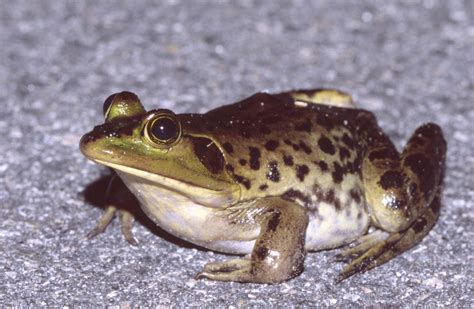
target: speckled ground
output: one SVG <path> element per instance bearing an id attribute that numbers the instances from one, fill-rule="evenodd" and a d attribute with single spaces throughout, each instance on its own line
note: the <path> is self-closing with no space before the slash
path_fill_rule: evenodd
<path id="1" fill-rule="evenodd" d="M 171 1 L 139 1 L 118 2 L 100 1 L 0 1 L 0 295 L 0 305 L 114 305 L 251 306 L 319 305 L 324 306 L 380 305 L 474 307 L 473 285 L 474 151 L 472 140 L 474 116 L 474 2 L 469 0 L 383 1 Z M 126 89 L 136 92 L 148 108 L 165 107 L 180 112 L 197 112 L 235 101 L 260 90 L 275 91 L 323 86 L 340 88 L 353 94 L 361 106 L 376 113 L 382 126 L 401 148 L 412 131 L 423 122 L 434 121 L 443 127 L 449 146 L 442 213 L 438 225 L 420 245 L 385 265 L 336 285 L 332 281 L 343 265 L 328 261 L 334 252 L 313 253 L 306 257 L 306 270 L 300 277 L 277 286 L 197 281 L 192 278 L 207 261 L 224 260 L 226 256 L 184 246 L 142 218 L 133 229 L 141 244 L 135 248 L 124 241 L 115 221 L 102 236 L 84 242 L 83 237 L 101 214 L 100 199 L 107 170 L 87 161 L 77 149 L 81 135 L 102 121 L 101 103 L 111 93 Z"/>

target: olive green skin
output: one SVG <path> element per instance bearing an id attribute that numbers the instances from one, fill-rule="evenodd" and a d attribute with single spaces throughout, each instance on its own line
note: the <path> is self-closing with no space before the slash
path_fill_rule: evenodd
<path id="1" fill-rule="evenodd" d="M 258 93 L 242 101 L 216 109 L 204 114 L 175 114 L 167 110 L 154 110 L 146 112 L 136 95 L 126 92 L 111 95 L 104 104 L 105 122 L 81 138 L 80 147 L 85 156 L 96 162 L 113 168 L 131 193 L 137 198 L 144 212 L 159 226 L 178 237 L 213 250 L 235 254 L 249 254 L 246 258 L 208 264 L 197 277 L 226 281 L 273 283 L 291 279 L 303 271 L 305 252 L 333 248 L 356 241 L 356 246 L 339 254 L 338 258 L 351 261 L 340 274 L 339 280 L 382 264 L 417 244 L 435 224 L 440 209 L 440 195 L 446 148 L 441 129 L 437 125 L 429 123 L 418 128 L 400 154 L 379 127 L 373 114 L 355 107 L 350 96 L 342 92 L 328 89 L 317 89 L 274 94 Z M 118 205 L 114 201 L 91 235 L 104 231 Z M 121 219 L 124 233 L 129 241 L 133 240 L 130 214 L 125 212 Z M 126 189 L 119 181 L 115 181 L 108 193 Z M 367 235 L 369 226 L 375 227 L 376 231 Z"/>

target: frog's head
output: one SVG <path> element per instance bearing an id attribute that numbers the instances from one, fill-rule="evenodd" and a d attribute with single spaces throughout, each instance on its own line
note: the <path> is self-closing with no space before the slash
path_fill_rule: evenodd
<path id="1" fill-rule="evenodd" d="M 143 182 L 161 187 L 189 197 L 197 203 L 210 207 L 224 207 L 238 200 L 240 196 L 240 189 L 224 168 L 226 163 L 222 147 L 214 138 L 189 126 L 190 122 L 168 110 L 160 109 L 147 112 L 136 95 L 129 92 L 122 92 L 110 96 L 104 103 L 104 108 L 105 123 L 96 127 L 90 132 L 83 136 L 80 142 L 80 149 L 86 157 L 100 164 L 110 167 L 119 172 L 122 178 L 138 179 Z M 183 115 L 189 119 L 194 115 Z"/>

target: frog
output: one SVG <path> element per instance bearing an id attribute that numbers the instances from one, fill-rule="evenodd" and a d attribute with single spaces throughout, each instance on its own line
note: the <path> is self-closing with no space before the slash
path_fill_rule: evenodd
<path id="1" fill-rule="evenodd" d="M 388 136 L 380 127 L 374 114 L 357 106 L 350 94 L 334 89 L 320 88 L 287 91 L 278 93 L 260 92 L 233 104 L 221 106 L 202 114 L 194 113 L 177 114 L 167 109 L 160 108 L 147 111 L 136 94 L 126 91 L 110 95 L 103 104 L 105 121 L 80 139 L 80 150 L 89 159 L 116 172 L 106 192 L 107 207 L 96 226 L 87 236 L 92 237 L 104 231 L 118 213 L 123 234 L 129 242 L 137 244 L 132 232 L 134 218 L 131 212 L 119 207 L 120 200 L 137 199 L 143 212 L 157 225 L 172 235 L 206 249 L 237 256 L 228 260 L 209 263 L 196 275 L 196 279 L 273 284 L 293 279 L 302 273 L 307 252 L 342 248 L 333 260 L 347 263 L 336 278 L 337 282 L 385 263 L 418 244 L 434 226 L 440 213 L 443 176 L 447 145 L 441 128 L 433 123 L 423 124 L 414 131 L 402 151 L 398 151 Z"/>

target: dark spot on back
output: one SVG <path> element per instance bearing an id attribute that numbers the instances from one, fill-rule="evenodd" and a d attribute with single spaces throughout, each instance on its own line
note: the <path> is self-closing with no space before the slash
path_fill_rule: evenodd
<path id="1" fill-rule="evenodd" d="M 339 154 L 341 162 L 342 161 L 346 160 L 345 159 L 350 157 L 350 153 L 348 149 L 344 147 L 341 147 L 339 150 Z"/>
<path id="2" fill-rule="evenodd" d="M 259 149 L 254 147 L 249 147 L 249 161 L 251 169 L 256 170 L 258 170 L 260 167 L 260 163 L 259 161 L 261 154 Z"/>
<path id="3" fill-rule="evenodd" d="M 334 170 L 332 174 L 333 177 L 333 181 L 336 183 L 341 183 L 343 179 L 343 176 L 344 172 L 342 167 L 336 162 L 334 162 Z"/>
<path id="4" fill-rule="evenodd" d="M 305 181 L 304 180 L 306 176 L 309 172 L 309 169 L 307 165 L 303 164 L 304 165 L 296 165 L 296 174 L 297 178 L 301 181 Z"/>
<path id="5" fill-rule="evenodd" d="M 301 142 L 300 140 L 299 145 L 303 151 L 307 154 L 308 154 L 312 153 L 312 149 L 302 141 Z"/>
<path id="6" fill-rule="evenodd" d="M 372 161 L 379 159 L 399 160 L 399 156 L 397 152 L 394 148 L 390 147 L 386 147 L 378 150 L 373 151 L 369 153 L 369 160 Z"/>
<path id="7" fill-rule="evenodd" d="M 283 157 L 284 163 L 286 166 L 292 166 L 294 164 L 293 159 L 294 158 L 290 155 L 286 156 L 288 155 L 284 155 Z"/>
<path id="8" fill-rule="evenodd" d="M 212 173 L 215 174 L 223 170 L 225 162 L 222 154 L 216 145 L 210 139 L 197 137 L 192 138 L 193 145 L 193 149 L 195 154 L 203 165 Z"/>
<path id="9" fill-rule="evenodd" d="M 330 139 L 329 139 L 325 136 L 321 136 L 321 137 L 318 142 L 318 144 L 321 150 L 326 153 L 333 155 L 335 154 L 335 148 L 333 144 Z"/>
<path id="10" fill-rule="evenodd" d="M 274 182 L 279 182 L 280 178 L 280 173 L 278 169 L 278 163 L 275 161 L 270 161 L 268 164 L 268 171 L 266 175 L 266 178 L 271 181 Z"/>
<path id="11" fill-rule="evenodd" d="M 227 142 L 226 141 L 223 145 L 224 150 L 228 153 L 231 154 L 235 151 L 234 150 L 232 144 L 231 144 Z"/>
<path id="12" fill-rule="evenodd" d="M 328 171 L 329 168 L 327 163 L 324 161 L 321 161 L 317 162 L 318 165 L 323 172 Z"/>
<path id="13" fill-rule="evenodd" d="M 240 165 L 245 166 L 247 162 L 248 161 L 244 159 L 240 159 L 239 162 Z"/>
<path id="14" fill-rule="evenodd" d="M 350 148 L 348 149 L 353 149 L 354 147 L 354 142 L 350 136 L 346 133 L 342 136 L 342 142 L 348 147 Z"/>
<path id="15" fill-rule="evenodd" d="M 264 260 L 267 256 L 269 252 L 268 248 L 267 248 L 263 246 L 258 246 L 255 251 L 255 252 L 257 259 L 262 260 Z"/>
<path id="16" fill-rule="evenodd" d="M 262 184 L 264 185 L 260 185 L 259 188 L 261 191 L 265 191 L 268 187 L 268 185 L 266 184 Z"/>
<path id="17" fill-rule="evenodd" d="M 403 176 L 400 172 L 392 170 L 385 172 L 380 178 L 380 179 L 379 183 L 384 190 L 386 190 L 392 188 L 400 188 L 403 184 Z"/>
<path id="18" fill-rule="evenodd" d="M 274 151 L 279 145 L 280 144 L 276 141 L 274 140 L 270 140 L 266 142 L 265 147 L 268 151 Z"/>
<path id="19" fill-rule="evenodd" d="M 272 213 L 267 226 L 269 231 L 275 232 L 280 222 L 281 213 L 278 211 Z"/>

